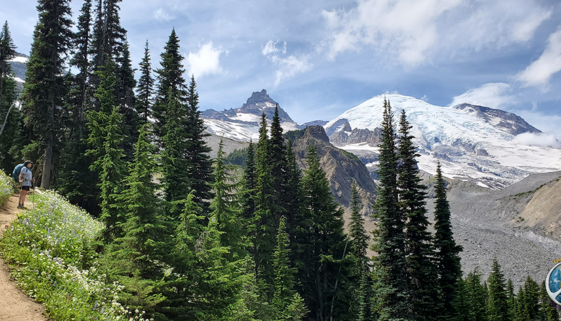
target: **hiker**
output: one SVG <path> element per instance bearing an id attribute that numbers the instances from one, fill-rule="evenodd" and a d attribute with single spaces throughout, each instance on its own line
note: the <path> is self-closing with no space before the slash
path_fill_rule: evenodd
<path id="1" fill-rule="evenodd" d="M 19 181 L 21 184 L 21 191 L 18 208 L 21 209 L 25 209 L 24 205 L 26 197 L 32 185 L 35 181 L 35 178 L 33 178 L 32 172 L 30 169 L 32 165 L 32 161 L 26 160 L 21 169 L 19 177 Z"/>

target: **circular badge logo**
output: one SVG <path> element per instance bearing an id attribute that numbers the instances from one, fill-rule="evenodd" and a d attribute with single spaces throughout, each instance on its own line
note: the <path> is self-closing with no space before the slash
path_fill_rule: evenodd
<path id="1" fill-rule="evenodd" d="M 546 281 L 546 288 L 549 296 L 556 304 L 561 305 L 561 263 L 557 263 L 551 270 L 548 274 Z"/>

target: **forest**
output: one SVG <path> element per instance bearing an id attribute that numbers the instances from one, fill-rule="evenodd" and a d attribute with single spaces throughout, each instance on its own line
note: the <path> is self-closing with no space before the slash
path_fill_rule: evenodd
<path id="1" fill-rule="evenodd" d="M 26 158 L 35 161 L 33 171 L 42 190 L 54 190 L 38 197 L 38 208 L 23 216 L 0 241 L 0 253 L 20 271 L 22 283 L 48 302 L 46 287 L 55 289 L 60 282 L 21 266 L 32 261 L 38 271 L 54 264 L 73 271 L 59 301 L 48 308 L 56 320 L 124 319 L 111 305 L 136 312 L 139 319 L 162 320 L 422 320 L 494 321 L 559 320 L 558 308 L 548 297 L 544 283 L 528 278 L 523 288 L 514 289 L 511 280 L 506 280 L 497 260 L 487 281 L 475 270 L 463 276 L 460 258 L 461 248 L 454 240 L 445 180 L 437 168 L 434 234 L 427 216 L 426 187 L 421 182 L 410 125 L 404 112 L 396 122 L 389 100 L 385 102 L 379 162 L 379 183 L 373 218 L 361 216 L 357 189 L 353 188 L 350 222 L 345 226 L 342 209 L 334 200 L 314 144 L 307 149 L 307 169 L 299 170 L 290 140 L 299 133 L 284 133 L 277 112 L 271 121 L 262 116 L 258 141 L 229 157 L 236 162 L 226 162 L 221 146 L 215 159 L 210 159 L 195 77 L 185 78 L 179 36 L 173 29 L 159 59 L 159 68 L 153 69 L 148 43 L 136 78 L 125 30 L 119 20 L 119 0 L 85 0 L 76 22 L 71 19 L 69 0 L 38 0 L 39 21 L 35 29 L 23 92 L 18 93 L 8 61 L 16 56 L 7 21 L 0 34 L 0 121 L 0 168 L 7 174 Z M 80 294 L 84 309 L 68 309 L 81 287 L 73 287 L 82 271 L 90 271 L 105 290 Z M 43 224 L 42 214 L 66 219 L 52 226 L 51 231 L 64 231 L 51 242 L 44 242 L 27 227 Z M 371 235 L 363 228 L 365 219 L 375 220 L 377 228 Z M 366 255 L 370 246 L 375 256 Z"/>

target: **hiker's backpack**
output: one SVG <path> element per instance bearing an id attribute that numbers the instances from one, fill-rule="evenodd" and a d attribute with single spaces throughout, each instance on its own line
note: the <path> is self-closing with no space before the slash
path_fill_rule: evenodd
<path id="1" fill-rule="evenodd" d="M 21 171 L 22 167 L 23 169 L 23 164 L 19 164 L 14 168 L 13 173 L 12 175 L 15 182 L 18 183 L 19 183 L 19 178 Z"/>

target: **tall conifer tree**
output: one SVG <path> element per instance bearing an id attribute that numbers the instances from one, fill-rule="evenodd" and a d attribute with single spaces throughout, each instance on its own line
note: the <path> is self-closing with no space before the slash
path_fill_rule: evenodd
<path id="1" fill-rule="evenodd" d="M 162 68 L 156 70 L 158 83 L 156 99 L 153 108 L 153 116 L 155 121 L 154 128 L 155 135 L 161 140 L 165 134 L 164 128 L 168 119 L 170 119 L 167 114 L 167 106 L 170 102 L 171 95 L 180 102 L 185 103 L 187 96 L 185 81 L 183 75 L 185 71 L 182 63 L 183 57 L 179 51 L 179 39 L 176 34 L 175 29 L 173 29 L 168 41 L 161 56 L 161 63 Z"/>
<path id="2" fill-rule="evenodd" d="M 270 144 L 267 129 L 267 123 L 265 114 L 263 113 L 259 131 L 259 139 L 256 151 L 256 177 L 257 175 L 255 202 L 254 226 L 255 230 L 254 235 L 255 252 L 256 274 L 257 280 L 262 280 L 269 288 L 267 292 L 272 296 L 273 292 L 272 286 L 274 280 L 273 255 L 275 244 L 276 227 L 274 213 L 274 201 L 273 196 L 274 192 L 272 184 L 273 180 L 271 176 L 271 166 L 268 153 Z"/>
<path id="3" fill-rule="evenodd" d="M 343 230 L 342 209 L 335 202 L 325 173 L 321 167 L 315 145 L 310 145 L 306 158 L 308 167 L 302 180 L 303 198 L 303 211 L 308 212 L 306 225 L 301 227 L 304 231 L 302 237 L 305 243 L 300 244 L 301 254 L 298 275 L 298 282 L 301 286 L 300 292 L 310 311 L 308 318 L 312 320 L 337 320 L 350 319 L 352 314 L 348 309 L 350 302 L 350 283 L 351 267 L 350 260 L 345 257 L 348 240 Z"/>
<path id="4" fill-rule="evenodd" d="M 378 174 L 380 178 L 380 184 L 378 188 L 378 195 L 375 206 L 375 216 L 378 221 L 378 226 L 375 232 L 375 250 L 379 255 L 374 259 L 377 282 L 376 286 L 377 290 L 376 306 L 380 314 L 380 320 L 394 320 L 409 319 L 409 313 L 408 299 L 409 287 L 406 267 L 407 267 L 405 252 L 405 218 L 398 203 L 397 178 L 397 161 L 393 115 L 389 101 L 384 101 L 384 110 L 382 128 L 382 141 L 380 146 L 379 167 Z"/>
<path id="5" fill-rule="evenodd" d="M 137 90 L 137 96 L 135 109 L 138 114 L 141 123 L 147 123 L 148 119 L 151 115 L 151 110 L 153 102 L 154 86 L 154 79 L 152 75 L 152 71 L 149 47 L 148 40 L 146 42 L 144 54 L 143 58 L 140 64 L 140 71 L 141 75 L 138 83 Z"/>
<path id="6" fill-rule="evenodd" d="M 134 89 L 136 86 L 136 81 L 134 77 L 134 71 L 132 67 L 128 42 L 125 40 L 122 45 L 122 50 L 116 61 L 117 61 L 115 95 L 119 107 L 119 112 L 122 116 L 122 124 L 123 142 L 122 147 L 127 161 L 132 161 L 134 152 L 134 145 L 137 140 L 139 130 L 138 123 L 138 115 L 135 110 L 135 96 Z"/>
<path id="7" fill-rule="evenodd" d="M 289 236 L 286 230 L 286 217 L 281 217 L 277 234 L 277 245 L 274 254 L 274 260 L 275 280 L 274 282 L 275 290 L 272 302 L 277 313 L 277 319 L 281 320 L 287 318 L 287 308 L 291 302 L 295 293 L 294 288 L 294 275 L 296 271 L 291 265 L 289 258 L 290 246 Z"/>
<path id="8" fill-rule="evenodd" d="M 21 114 L 19 110 L 15 105 L 16 101 L 16 83 L 12 78 L 12 69 L 9 60 L 15 57 L 15 46 L 11 37 L 7 21 L 0 32 L 0 168 L 7 173 L 13 169 L 16 159 L 9 150 L 18 143 L 20 139 L 20 132 Z"/>
<path id="9" fill-rule="evenodd" d="M 453 237 L 449 204 L 446 197 L 446 190 L 441 168 L 439 163 L 437 167 L 436 183 L 435 190 L 436 194 L 435 209 L 435 227 L 434 245 L 436 252 L 436 259 L 441 293 L 440 302 L 452 302 L 456 294 L 455 286 L 457 281 L 461 276 L 461 266 L 459 253 L 462 251 L 462 247 L 457 245 Z M 454 315 L 453 306 L 444 304 L 440 315 L 447 317 Z"/>
<path id="10" fill-rule="evenodd" d="M 244 233 L 252 243 L 252 247 L 247 250 L 255 257 L 256 249 L 255 237 L 256 233 L 255 223 L 255 213 L 256 187 L 257 181 L 255 161 L 255 151 L 253 142 L 250 141 L 247 151 L 247 159 L 241 184 L 240 201 L 241 210 L 240 215 L 244 223 L 245 232 Z"/>
<path id="11" fill-rule="evenodd" d="M 204 139 L 210 135 L 205 130 L 206 128 L 199 109 L 199 96 L 196 87 L 195 77 L 193 76 L 189 85 L 187 93 L 188 100 L 187 111 L 188 116 L 186 126 L 189 146 L 185 151 L 186 157 L 190 162 L 190 166 L 189 176 L 191 183 L 191 189 L 195 191 L 196 200 L 205 211 L 208 210 L 208 203 L 213 197 L 210 182 L 212 182 L 212 161 L 209 155 L 211 150 L 207 145 Z"/>
<path id="12" fill-rule="evenodd" d="M 403 109 L 400 120 L 398 156 L 400 163 L 398 170 L 398 179 L 397 183 L 398 189 L 400 210 L 407 219 L 405 226 L 406 230 L 405 239 L 405 251 L 407 258 L 407 272 L 409 279 L 409 299 L 412 316 L 415 320 L 432 320 L 437 313 L 438 295 L 438 288 L 433 284 L 437 277 L 436 267 L 433 263 L 433 254 L 432 237 L 427 228 L 429 224 L 426 212 L 425 191 L 426 187 L 422 185 L 416 157 L 420 156 L 417 152 L 412 140 L 414 138 L 410 131 L 412 127 L 407 120 Z"/>
<path id="13" fill-rule="evenodd" d="M 56 157 L 56 147 L 60 133 L 60 122 L 63 103 L 62 99 L 66 93 L 66 88 L 63 77 L 65 66 L 65 57 L 71 45 L 72 33 L 71 29 L 72 23 L 70 19 L 71 11 L 68 0 L 39 0 L 37 7 L 39 14 L 39 21 L 36 25 L 30 58 L 27 64 L 26 79 L 23 97 L 23 110 L 26 117 L 26 124 L 34 139 L 38 140 L 44 152 L 43 167 L 41 175 L 41 187 L 49 189 L 53 170 L 53 162 Z"/>
<path id="14" fill-rule="evenodd" d="M 510 321 L 509 313 L 505 280 L 499 264 L 495 258 L 493 262 L 492 272 L 488 280 L 489 285 L 488 312 L 489 317 L 489 321 Z"/>
<path id="15" fill-rule="evenodd" d="M 481 275 L 476 268 L 474 271 L 470 272 L 466 278 L 465 283 L 465 287 L 467 296 L 467 300 L 469 308 L 469 321 L 488 321 L 487 312 L 487 295 L 486 291 L 484 287 L 481 283 Z"/>
<path id="16" fill-rule="evenodd" d="M 286 149 L 283 136 L 283 128 L 281 127 L 281 123 L 277 104 L 271 126 L 271 131 L 269 143 L 269 161 L 271 165 L 271 173 L 273 190 L 277 191 L 274 196 L 273 200 L 276 206 L 273 214 L 277 222 L 286 210 L 286 204 L 282 201 L 286 201 L 282 195 L 286 195 L 286 184 L 288 179 L 288 175 L 286 163 Z"/>
<path id="17" fill-rule="evenodd" d="M 371 320 L 373 312 L 371 308 L 371 303 L 373 295 L 372 290 L 372 282 L 370 274 L 371 266 L 367 254 L 368 244 L 369 238 L 364 227 L 364 219 L 360 213 L 359 201 L 359 197 L 355 181 L 353 181 L 351 188 L 351 219 L 349 225 L 350 250 L 349 253 L 352 257 L 354 261 L 354 271 L 353 275 L 355 280 L 354 285 L 354 297 L 359 300 L 353 301 L 353 308 L 356 312 L 359 321 Z"/>
<path id="18" fill-rule="evenodd" d="M 88 123 L 90 134 L 88 140 L 89 148 L 88 153 L 95 160 L 90 168 L 99 175 L 101 207 L 101 219 L 105 225 L 103 236 L 104 242 L 108 243 L 121 236 L 121 225 L 127 219 L 116 208 L 116 194 L 118 194 L 122 179 L 126 176 L 126 170 L 123 160 L 124 155 L 121 148 L 122 140 L 121 127 L 122 117 L 119 113 L 114 94 L 114 89 L 116 80 L 114 62 L 109 57 L 107 64 L 99 74 L 101 82 L 96 93 L 96 97 L 100 103 L 101 111 L 89 111 L 88 116 Z"/>

